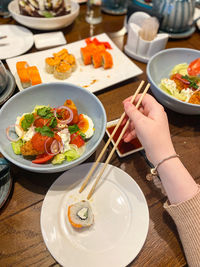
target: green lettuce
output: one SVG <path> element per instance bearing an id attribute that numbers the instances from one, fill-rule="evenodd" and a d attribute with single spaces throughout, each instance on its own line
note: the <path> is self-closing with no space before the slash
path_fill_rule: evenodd
<path id="1" fill-rule="evenodd" d="M 20 155 L 21 153 L 21 147 L 23 144 L 23 142 L 20 138 L 18 141 L 14 142 L 11 143 L 12 147 L 13 150 L 15 154 Z"/>

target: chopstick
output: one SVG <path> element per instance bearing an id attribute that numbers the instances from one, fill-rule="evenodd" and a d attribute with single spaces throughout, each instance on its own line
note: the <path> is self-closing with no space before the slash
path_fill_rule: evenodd
<path id="1" fill-rule="evenodd" d="M 0 39 L 8 38 L 7 37 L 5 34 L 4 36 L 0 36 Z"/>
<path id="2" fill-rule="evenodd" d="M 89 181 L 93 173 L 102 157 L 105 152 L 105 151 L 112 139 L 115 134 L 121 123 L 125 117 L 125 111 L 121 116 L 121 117 L 114 129 L 107 142 L 99 155 L 97 159 L 93 165 L 87 176 L 82 185 L 79 191 L 80 194 L 82 192 Z M 137 95 L 141 89 L 144 83 L 144 81 L 142 81 L 138 87 L 136 91 L 131 100 L 131 103 L 133 103 Z"/>
<path id="3" fill-rule="evenodd" d="M 110 160 L 112 156 L 115 151 L 115 150 L 128 127 L 130 120 L 130 118 L 126 123 L 123 129 L 114 146 L 106 161 L 103 166 L 92 187 L 87 197 L 89 200 L 92 195 L 102 175 Z M 150 84 L 148 83 L 143 92 L 141 96 L 136 105 L 137 110 L 141 103 L 143 98 L 148 90 L 150 86 Z"/>

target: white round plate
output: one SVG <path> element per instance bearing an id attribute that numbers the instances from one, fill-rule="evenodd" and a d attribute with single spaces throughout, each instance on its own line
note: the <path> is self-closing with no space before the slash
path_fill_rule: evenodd
<path id="1" fill-rule="evenodd" d="M 33 35 L 31 31 L 26 28 L 19 26 L 14 25 L 10 25 L 4 24 L 6 25 L 0 25 L 0 36 L 7 36 L 6 38 L 2 39 L 0 39 L 0 59 L 5 59 L 20 55 L 24 53 L 29 50 L 32 46 L 34 42 Z"/>
<path id="2" fill-rule="evenodd" d="M 48 249 L 57 262 L 63 266 L 78 267 L 76 266 L 87 267 L 98 267 L 102 266 L 107 267 L 113 266 L 118 267 L 126 266 L 135 258 L 141 249 L 145 241 L 147 235 L 149 223 L 149 213 L 147 204 L 144 196 L 141 190 L 135 181 L 126 173 L 120 169 L 111 165 L 108 165 L 94 193 L 89 201 L 92 207 L 94 215 L 94 223 L 90 228 L 78 229 L 73 228 L 68 220 L 67 214 L 68 206 L 76 202 L 86 199 L 92 184 L 91 182 L 81 194 L 78 192 L 83 181 L 94 163 L 86 163 L 71 169 L 62 174 L 53 184 L 50 188 L 44 200 L 41 212 L 41 229 L 44 241 Z M 98 164 L 98 170 L 102 167 L 104 163 Z M 95 178 L 95 173 L 92 177 Z"/>

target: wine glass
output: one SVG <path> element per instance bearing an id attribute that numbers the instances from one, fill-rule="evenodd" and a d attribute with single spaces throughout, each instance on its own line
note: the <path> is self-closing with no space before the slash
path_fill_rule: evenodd
<path id="1" fill-rule="evenodd" d="M 8 75 L 4 65 L 3 64 L 1 60 L 0 61 L 0 94 L 4 91 L 7 85 L 8 81 Z"/>

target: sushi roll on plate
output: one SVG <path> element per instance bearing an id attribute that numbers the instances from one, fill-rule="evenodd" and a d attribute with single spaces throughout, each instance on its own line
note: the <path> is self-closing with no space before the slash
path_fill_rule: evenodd
<path id="1" fill-rule="evenodd" d="M 60 59 L 58 58 L 51 57 L 47 57 L 45 60 L 45 68 L 47 72 L 47 73 L 52 74 L 54 73 L 54 70 L 56 66 L 60 63 Z"/>
<path id="2" fill-rule="evenodd" d="M 58 79 L 63 80 L 69 77 L 70 77 L 72 70 L 71 65 L 68 63 L 64 61 L 61 61 L 60 64 L 55 67 L 54 73 L 54 77 Z"/>
<path id="3" fill-rule="evenodd" d="M 73 227 L 78 228 L 88 227 L 92 225 L 94 222 L 94 217 L 90 203 L 87 201 L 83 200 L 79 202 L 73 204 L 68 207 L 68 217 L 69 221 Z"/>

